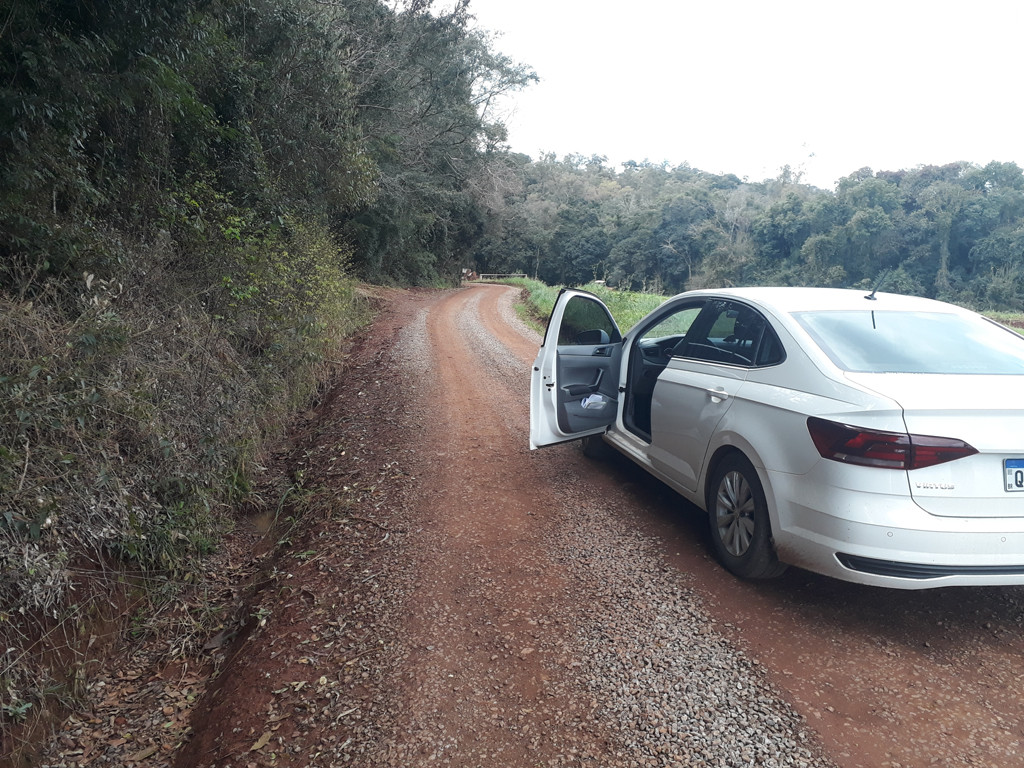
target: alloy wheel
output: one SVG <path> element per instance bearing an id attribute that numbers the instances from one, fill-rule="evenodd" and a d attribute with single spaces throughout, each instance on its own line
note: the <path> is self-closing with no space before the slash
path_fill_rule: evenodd
<path id="1" fill-rule="evenodd" d="M 744 555 L 751 545 L 755 529 L 755 499 L 749 483 L 741 472 L 733 470 L 723 476 L 718 489 L 715 513 L 720 538 L 727 552 L 736 557 Z"/>

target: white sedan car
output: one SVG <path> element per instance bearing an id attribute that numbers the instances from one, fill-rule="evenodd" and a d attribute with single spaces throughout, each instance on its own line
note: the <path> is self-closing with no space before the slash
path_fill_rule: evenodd
<path id="1" fill-rule="evenodd" d="M 746 579 L 780 575 L 789 564 L 857 583 L 912 589 L 954 585 L 1024 584 L 1024 338 L 970 311 L 937 301 L 882 293 L 818 288 L 751 288 L 683 293 L 667 301 L 623 337 L 604 304 L 593 294 L 571 289 L 560 293 L 532 371 L 530 448 L 584 438 L 587 452 L 610 445 L 708 512 L 713 543 L 725 568 Z"/>

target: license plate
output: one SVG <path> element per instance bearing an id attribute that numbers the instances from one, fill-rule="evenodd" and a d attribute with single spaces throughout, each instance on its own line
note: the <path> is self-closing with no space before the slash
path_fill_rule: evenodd
<path id="1" fill-rule="evenodd" d="M 1024 492 L 1024 459 L 1004 459 L 1005 489 L 1008 492 Z"/>

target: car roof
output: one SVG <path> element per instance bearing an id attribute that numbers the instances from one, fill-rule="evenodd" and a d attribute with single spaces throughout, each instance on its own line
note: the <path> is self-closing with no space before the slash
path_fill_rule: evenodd
<path id="1" fill-rule="evenodd" d="M 831 310 L 920 311 L 961 313 L 965 311 L 953 305 L 927 298 L 880 292 L 872 294 L 869 290 L 804 287 L 746 287 L 712 290 L 700 290 L 688 292 L 685 296 L 711 296 L 749 301 L 782 314 L 798 312 Z"/>

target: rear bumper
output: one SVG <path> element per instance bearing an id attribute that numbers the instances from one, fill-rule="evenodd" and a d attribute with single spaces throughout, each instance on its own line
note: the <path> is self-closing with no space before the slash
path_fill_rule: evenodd
<path id="1" fill-rule="evenodd" d="M 937 517 L 924 511 L 907 495 L 876 488 L 876 492 L 854 491 L 815 483 L 814 477 L 768 472 L 769 506 L 773 508 L 773 533 L 781 561 L 850 582 L 905 589 L 923 589 L 947 586 L 1024 584 L 1024 518 Z"/>
<path id="2" fill-rule="evenodd" d="M 1024 565 L 990 565 L 986 566 L 946 565 L 928 565 L 867 558 L 840 553 L 835 556 L 844 567 L 861 573 L 922 581 L 950 577 L 1014 577 L 1024 575 Z"/>

